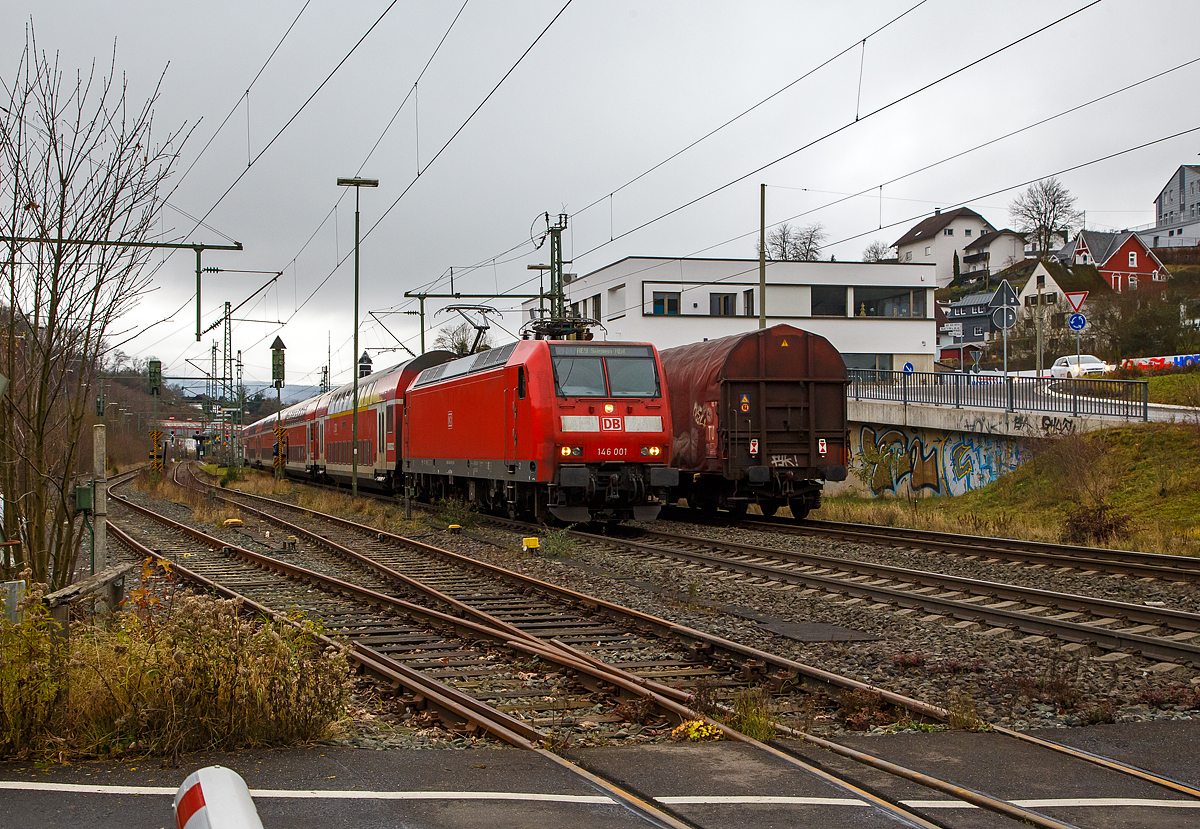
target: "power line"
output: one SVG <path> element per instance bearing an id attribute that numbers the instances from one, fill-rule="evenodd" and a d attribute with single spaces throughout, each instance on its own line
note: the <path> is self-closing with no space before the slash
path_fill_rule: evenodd
<path id="1" fill-rule="evenodd" d="M 881 106 L 801 146 L 702 195 L 692 199 L 660 215 L 603 242 L 577 256 L 587 256 L 615 241 L 645 228 L 712 196 L 816 145 L 945 81 L 1067 20 L 1098 4 L 1104 0 L 1093 0 L 1085 5 L 995 50 Z"/>
<path id="2" fill-rule="evenodd" d="M 365 241 L 379 226 L 419 180 L 421 175 L 429 169 L 461 133 L 523 61 L 570 5 L 573 0 L 568 0 L 559 11 L 530 44 L 490 91 L 430 160 L 375 222 L 360 238 Z M 328 281 L 352 253 L 349 252 L 337 262 L 335 266 L 288 318 L 284 325 L 288 324 Z M 253 345 L 257 345 L 270 336 L 272 331 Z"/>
<path id="3" fill-rule="evenodd" d="M 752 112 L 859 46 L 923 5 L 927 0 L 920 1 L 862 38 L 856 40 L 831 57 L 712 130 L 613 190 L 608 194 L 599 198 L 577 211 L 574 215 L 579 215 L 623 190 L 647 175 L 653 172 Z"/>
<path id="4" fill-rule="evenodd" d="M 208 141 L 176 183 L 167 197 L 168 201 L 177 190 L 237 110 L 242 100 L 248 96 L 250 91 L 280 48 L 312 0 L 307 0 L 247 87 L 245 92 L 234 105 Z"/>

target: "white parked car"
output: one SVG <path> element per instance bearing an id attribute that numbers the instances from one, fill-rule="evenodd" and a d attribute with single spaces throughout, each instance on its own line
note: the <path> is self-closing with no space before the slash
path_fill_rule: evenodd
<path id="1" fill-rule="evenodd" d="M 1092 355 L 1083 354 L 1079 356 L 1073 355 L 1061 357 L 1055 361 L 1050 370 L 1050 376 L 1054 378 L 1101 378 L 1113 371 L 1114 367 Z"/>

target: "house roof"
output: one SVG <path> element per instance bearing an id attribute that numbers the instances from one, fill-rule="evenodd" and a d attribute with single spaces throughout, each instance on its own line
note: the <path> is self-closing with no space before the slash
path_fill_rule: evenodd
<path id="1" fill-rule="evenodd" d="M 975 249 L 982 250 L 989 246 L 994 240 L 1006 234 L 1015 236 L 1024 240 L 1024 236 L 1011 229 L 1006 228 L 999 230 L 986 232 L 969 244 L 965 246 L 964 251 L 969 251 Z"/>
<path id="2" fill-rule="evenodd" d="M 1143 249 L 1157 262 L 1157 258 L 1146 244 L 1141 239 L 1138 234 L 1130 231 L 1123 231 L 1110 233 L 1084 230 L 1079 233 L 1073 241 L 1053 255 L 1060 261 L 1069 264 L 1073 264 L 1080 237 L 1083 237 L 1093 261 L 1103 267 L 1108 261 L 1130 237 L 1135 238 Z"/>
<path id="3" fill-rule="evenodd" d="M 968 306 L 989 305 L 995 293 L 994 289 L 993 291 L 969 295 L 957 301 L 950 303 L 950 307 L 961 307 Z"/>
<path id="4" fill-rule="evenodd" d="M 1052 260 L 1043 260 L 1042 264 L 1056 284 L 1065 292 L 1087 291 L 1092 294 L 1101 293 L 1111 293 L 1113 289 L 1108 280 L 1103 277 L 1095 265 L 1074 264 L 1068 265 Z"/>
<path id="5" fill-rule="evenodd" d="M 928 239 L 935 236 L 956 218 L 976 218 L 989 227 L 991 227 L 980 214 L 966 207 L 962 207 L 946 212 L 936 212 L 915 225 L 896 242 L 892 246 L 894 247 Z"/>

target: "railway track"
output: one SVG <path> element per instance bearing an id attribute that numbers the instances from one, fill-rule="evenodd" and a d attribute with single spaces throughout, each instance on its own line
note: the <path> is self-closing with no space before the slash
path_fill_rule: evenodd
<path id="1" fill-rule="evenodd" d="M 918 548 L 968 558 L 1011 561 L 1077 570 L 1082 572 L 1157 578 L 1169 581 L 1200 582 L 1200 558 L 1152 554 L 1092 547 L 956 534 L 933 531 L 814 520 L 810 519 L 797 523 L 788 519 L 751 515 L 737 521 L 735 526 L 781 534 L 821 537 L 882 546 Z M 664 511 L 664 517 L 696 523 L 713 523 L 692 509 L 673 507 Z"/>
<path id="2" fill-rule="evenodd" d="M 644 530 L 634 539 L 574 531 L 580 538 L 642 555 L 679 562 L 700 572 L 718 570 L 762 581 L 779 589 L 812 591 L 806 595 L 833 595 L 870 602 L 881 610 L 911 609 L 982 628 L 998 628 L 1095 646 L 1107 650 L 1124 650 L 1165 662 L 1200 664 L 1200 614 L 1038 589 L 841 558 L 703 538 L 675 532 Z"/>
<path id="3" fill-rule="evenodd" d="M 131 514 L 119 520 L 147 535 L 159 524 L 160 549 L 152 552 L 127 533 L 114 528 L 114 537 L 140 554 L 183 559 L 188 566 L 180 569 L 198 582 L 225 595 L 243 597 L 262 612 L 299 611 L 328 625 L 331 631 L 352 642 L 355 661 L 411 688 L 410 704 L 425 707 L 435 702 L 439 718 L 449 713 L 525 748 L 536 748 L 537 722 L 500 712 L 491 718 L 492 706 L 473 704 L 496 690 L 481 693 L 479 682 L 460 682 L 463 664 L 494 675 L 495 658 L 479 659 L 479 639 L 486 639 L 517 653 L 540 658 L 561 668 L 570 685 L 591 684 L 593 702 L 597 691 L 611 697 L 618 688 L 638 693 L 678 721 L 697 716 L 681 704 L 690 700 L 686 692 L 637 677 L 555 641 L 561 651 L 540 649 L 529 641 L 507 639 L 508 630 L 486 626 L 387 597 L 384 592 L 337 578 L 327 560 L 312 561 L 322 572 L 241 549 L 178 524 L 127 501 L 113 499 Z M 783 732 L 875 767 L 896 774 L 1029 825 L 1066 829 L 1067 825 L 1011 803 L 940 780 L 781 726 Z M 850 793 L 912 825 L 931 828 L 937 826 L 898 803 L 890 802 L 781 750 L 744 737 L 724 727 L 727 737 L 743 740 L 771 756 Z M 683 826 L 665 810 L 606 780 L 596 779 L 593 784 L 645 815 L 654 825 Z M 444 627 L 453 627 L 457 635 L 449 637 L 426 624 L 396 623 L 399 612 Z M 411 668 L 439 682 L 432 690 L 408 673 L 401 673 L 406 654 Z M 265 570 L 286 577 L 287 582 L 262 577 Z M 163 537 L 160 527 L 169 527 L 173 532 Z M 573 771 L 595 777 L 569 764 Z M 312 586 L 323 588 L 316 596 Z"/>
<path id="4" fill-rule="evenodd" d="M 912 770 L 891 767 L 885 762 L 859 752 L 854 752 L 838 745 L 787 727 L 785 724 L 781 729 L 781 733 L 802 739 L 827 750 L 836 752 L 862 763 L 896 774 L 900 774 L 945 792 L 950 795 L 968 800 L 986 809 L 1018 820 L 1030 825 L 1059 827 L 1067 825 L 1041 815 L 983 794 L 966 792 L 949 783 L 928 777 Z M 637 676 L 631 671 L 623 670 L 620 666 L 606 665 L 597 656 L 566 647 L 568 671 L 581 669 L 588 665 L 594 668 L 607 678 L 598 681 L 620 684 L 622 680 L 628 681 L 628 687 L 634 689 L 650 689 L 650 693 L 656 695 L 660 704 L 668 708 L 673 704 L 678 716 L 686 716 L 690 713 L 678 706 L 688 701 L 687 693 L 645 676 Z M 430 568 L 428 560 L 423 563 L 412 564 L 418 569 L 423 569 L 426 576 L 436 581 L 444 590 L 435 589 L 429 594 L 441 601 L 454 601 L 449 591 L 459 589 L 481 595 L 485 593 L 477 582 L 478 574 L 466 573 L 467 579 L 463 581 L 462 574 L 449 574 L 437 567 Z M 511 617 L 507 619 L 492 617 L 502 637 L 509 632 L 503 626 L 510 625 L 519 631 L 519 622 L 532 623 L 535 627 L 530 631 L 520 631 L 533 640 L 537 640 L 547 647 L 551 644 L 559 644 L 560 640 L 553 636 L 545 636 L 548 632 L 546 628 L 536 628 L 539 621 L 536 614 L 530 614 L 528 603 L 516 615 L 523 618 Z M 1127 774 L 1133 773 L 1159 785 L 1164 785 L 1192 797 L 1200 796 L 1200 792 L 1191 789 L 1120 765 L 1109 763 L 1112 770 Z M 455 615 L 441 621 L 452 625 L 457 617 L 461 621 L 457 624 L 466 624 L 468 620 L 460 618 L 466 616 L 480 619 L 478 625 L 486 627 L 487 617 L 473 615 L 488 613 L 480 608 L 471 608 L 468 602 L 465 607 L 456 608 L 452 611 Z M 540 583 L 536 586 L 540 590 L 546 587 L 559 591 L 557 601 L 564 598 L 576 602 L 582 601 L 584 606 L 608 609 L 608 603 L 586 597 Z M 698 633 L 640 614 L 635 614 L 638 623 L 644 626 L 650 621 L 650 627 L 654 627 L 656 623 L 665 627 L 670 635 L 679 637 L 680 641 L 685 641 L 680 633 Z M 345 540 L 362 549 L 364 539 L 372 539 L 376 542 L 382 542 L 387 534 L 380 533 L 372 528 L 357 528 L 357 538 L 347 536 Z M 309 537 L 314 546 L 320 544 L 331 545 L 336 543 L 331 537 L 330 525 L 321 521 L 319 526 L 313 528 L 315 534 Z M 539 622 L 547 622 L 552 626 L 563 624 L 565 620 L 561 615 L 563 606 L 555 604 L 555 613 L 560 614 L 549 619 L 541 618 Z M 915 825 L 934 825 L 917 816 L 905 813 L 901 818 L 911 822 Z M 769 746 L 761 746 L 762 750 L 780 754 L 787 763 L 798 764 L 797 760 Z M 617 659 L 626 658 L 626 666 L 635 670 L 643 666 L 629 665 L 627 659 L 628 653 L 617 652 Z M 290 523 L 285 527 L 286 531 L 300 530 L 298 523 Z M 801 679 L 811 687 L 814 676 L 805 674 Z M 1062 747 L 1037 741 L 1041 744 L 1056 751 L 1061 751 Z M 918 710 L 929 711 L 932 707 L 918 704 Z M 997 729 L 1023 739 L 1032 739 L 1001 729 Z M 488 565 L 482 565 L 483 570 L 499 570 Z M 1105 762 L 1100 758 L 1089 758 L 1089 762 Z M 334 590 L 345 591 L 345 586 L 335 586 Z M 690 645 L 695 652 L 697 643 L 691 640 Z M 528 598 L 529 594 L 526 589 L 519 594 Z M 735 654 L 742 653 L 735 646 L 731 652 Z M 824 680 L 830 679 L 820 676 L 820 672 L 813 672 L 816 676 Z M 294 519 L 297 508 L 290 507 Z M 702 643 L 699 649 L 702 654 L 706 651 Z M 720 664 L 720 657 L 710 664 Z M 301 544 L 307 542 L 300 542 L 297 546 L 297 554 Z M 500 646 L 511 647 L 511 642 Z M 226 549 L 225 555 L 230 555 L 230 550 Z M 392 563 L 404 564 L 403 560 Z M 271 551 L 275 556 L 280 554 L 275 551 Z M 836 785 L 845 785 L 843 780 Z M 747 665 L 743 664 L 741 669 L 745 670 Z M 807 771 L 813 772 L 811 768 L 805 767 Z M 788 664 L 788 660 L 783 660 L 784 665 Z M 736 645 L 736 643 L 723 643 L 729 645 Z M 493 582 L 491 589 L 496 590 Z M 429 608 L 422 609 L 430 613 Z M 452 553 L 449 558 L 455 558 Z M 858 682 L 850 685 L 860 685 Z M 588 630 L 589 635 L 594 631 Z M 474 636 L 480 635 L 475 631 Z M 559 659 L 563 658 L 560 652 Z M 717 644 L 722 644 L 718 639 Z M 261 520 L 267 520 L 265 516 Z"/>

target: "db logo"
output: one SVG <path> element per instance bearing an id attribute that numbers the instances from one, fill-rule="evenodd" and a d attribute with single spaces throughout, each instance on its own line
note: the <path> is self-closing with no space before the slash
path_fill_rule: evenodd
<path id="1" fill-rule="evenodd" d="M 600 420 L 601 431 L 623 431 L 623 427 L 622 418 L 618 416 L 602 416 Z"/>

